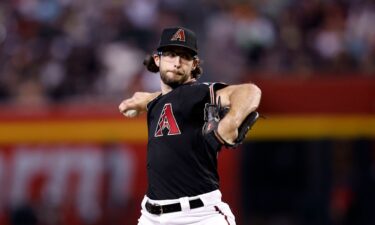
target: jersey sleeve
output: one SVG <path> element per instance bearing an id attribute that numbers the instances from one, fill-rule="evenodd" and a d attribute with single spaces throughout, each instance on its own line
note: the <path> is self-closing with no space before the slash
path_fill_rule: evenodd
<path id="1" fill-rule="evenodd" d="M 211 104 L 215 104 L 216 95 L 216 91 L 217 91 L 228 86 L 227 84 L 219 82 L 214 82 L 216 83 L 207 83 L 209 90 L 209 94 L 210 102 Z"/>

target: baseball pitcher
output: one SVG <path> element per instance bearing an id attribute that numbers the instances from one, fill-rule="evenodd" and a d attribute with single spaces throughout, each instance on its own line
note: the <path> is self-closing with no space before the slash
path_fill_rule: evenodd
<path id="1" fill-rule="evenodd" d="M 235 85 L 228 85 L 221 83 L 201 83 L 197 81 L 202 72 L 198 55 L 197 42 L 195 33 L 188 29 L 181 27 L 165 28 L 161 36 L 160 43 L 155 54 L 148 57 L 144 63 L 149 71 L 160 74 L 161 82 L 161 91 L 155 93 L 137 92 L 130 98 L 123 101 L 119 106 L 119 111 L 128 117 L 133 117 L 147 111 L 148 136 L 147 159 L 148 189 L 141 204 L 141 216 L 138 221 L 139 225 L 230 225 L 235 225 L 235 218 L 228 205 L 221 200 L 221 193 L 219 189 L 219 176 L 217 170 L 217 156 L 222 147 L 233 148 L 242 143 L 248 131 L 258 118 L 257 108 L 260 102 L 261 92 L 257 86 L 251 83 Z"/>

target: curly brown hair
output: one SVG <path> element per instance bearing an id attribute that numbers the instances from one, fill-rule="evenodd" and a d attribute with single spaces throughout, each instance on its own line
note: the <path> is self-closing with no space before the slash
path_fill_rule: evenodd
<path id="1" fill-rule="evenodd" d="M 159 72 L 159 68 L 156 64 L 154 60 L 153 55 L 147 55 L 142 63 L 146 66 L 147 70 L 153 73 L 155 73 Z M 196 55 L 193 59 L 197 61 L 197 65 L 194 70 L 191 71 L 191 74 L 193 78 L 197 79 L 202 75 L 203 71 L 202 67 L 200 65 L 201 61 L 200 60 Z"/>

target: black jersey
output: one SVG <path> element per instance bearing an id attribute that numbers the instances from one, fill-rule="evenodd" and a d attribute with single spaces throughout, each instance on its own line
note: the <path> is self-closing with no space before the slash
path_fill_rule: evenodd
<path id="1" fill-rule="evenodd" d="M 219 177 L 217 171 L 217 151 L 209 147 L 203 138 L 202 133 L 202 129 L 204 122 L 204 110 L 205 104 L 210 102 L 210 89 L 208 84 L 196 82 L 182 85 L 174 89 L 165 95 L 161 95 L 148 104 L 148 112 L 147 116 L 148 128 L 148 146 L 147 163 L 148 187 L 147 196 L 152 199 L 158 200 L 169 199 L 174 199 L 187 196 L 194 196 L 212 191 L 219 188 Z M 220 85 L 219 88 L 224 86 Z"/>

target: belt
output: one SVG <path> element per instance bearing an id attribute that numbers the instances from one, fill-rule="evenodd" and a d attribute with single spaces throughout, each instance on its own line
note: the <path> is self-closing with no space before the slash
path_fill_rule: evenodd
<path id="1" fill-rule="evenodd" d="M 147 201 L 145 205 L 146 210 L 150 213 L 153 214 L 158 215 L 162 214 L 167 213 L 177 212 L 182 210 L 180 203 L 169 204 L 165 205 L 153 204 Z M 201 199 L 195 199 L 189 201 L 190 209 L 198 208 L 204 206 L 204 204 Z"/>

